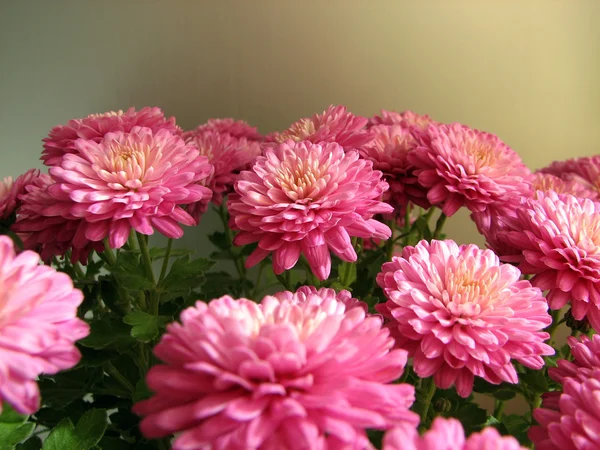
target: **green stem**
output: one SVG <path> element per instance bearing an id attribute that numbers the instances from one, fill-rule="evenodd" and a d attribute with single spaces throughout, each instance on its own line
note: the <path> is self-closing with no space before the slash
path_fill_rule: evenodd
<path id="1" fill-rule="evenodd" d="M 100 258 L 104 260 L 111 267 L 115 266 L 116 264 L 116 257 L 112 249 L 109 245 L 109 243 L 108 238 L 104 238 L 104 246 L 105 248 L 101 255 L 99 253 Z M 104 256 L 105 258 L 102 257 Z"/>
<path id="2" fill-rule="evenodd" d="M 284 272 L 284 274 L 281 274 L 277 275 L 276 273 L 276 277 L 281 284 L 286 290 L 291 291 L 292 291 L 291 282 L 289 272 L 289 270 Z"/>
<path id="3" fill-rule="evenodd" d="M 432 238 L 434 239 L 438 239 L 441 234 L 444 225 L 447 218 L 447 217 L 442 211 L 437 219 L 435 229 Z"/>
<path id="4" fill-rule="evenodd" d="M 394 251 L 395 246 L 395 242 L 394 233 L 396 229 L 396 221 L 392 220 L 390 224 L 391 234 L 390 238 L 386 243 L 386 261 L 390 261 L 392 258 Z"/>
<path id="5" fill-rule="evenodd" d="M 505 405 L 505 401 L 500 400 L 496 399 L 495 402 L 494 411 L 493 415 L 497 420 L 501 421 Z"/>
<path id="6" fill-rule="evenodd" d="M 436 386 L 432 377 L 428 381 L 429 384 L 426 389 L 425 396 L 423 404 L 423 408 L 420 415 L 421 421 L 421 426 L 426 426 L 427 418 L 432 401 L 436 391 Z"/>
<path id="7" fill-rule="evenodd" d="M 136 233 L 134 229 L 132 227 L 128 241 L 130 248 L 133 251 L 137 250 L 137 247 L 135 233 Z"/>
<path id="8" fill-rule="evenodd" d="M 149 248 L 144 235 L 138 232 L 136 232 L 138 242 L 140 249 L 142 261 L 147 276 L 150 281 L 155 285 L 155 280 L 153 271 L 152 267 L 152 263 L 149 251 Z"/>
<path id="9" fill-rule="evenodd" d="M 78 278 L 81 279 L 85 278 L 85 275 L 81 266 L 79 262 L 75 262 L 72 266 L 73 266 L 74 271 Z"/>
<path id="10" fill-rule="evenodd" d="M 135 390 L 134 386 L 124 377 L 112 363 L 109 362 L 104 365 L 104 368 L 108 374 L 118 382 L 132 394 Z"/>
<path id="11" fill-rule="evenodd" d="M 158 283 L 160 285 L 164 279 L 166 275 L 167 270 L 171 251 L 173 242 L 173 239 L 169 237 L 162 265 Z"/>
<path id="12" fill-rule="evenodd" d="M 256 300 L 256 296 L 259 291 L 260 293 L 260 286 L 262 278 L 263 268 L 264 270 L 265 265 L 262 261 L 259 265 L 259 267 L 254 285 L 254 287 L 251 294 L 251 298 L 255 300 Z"/>

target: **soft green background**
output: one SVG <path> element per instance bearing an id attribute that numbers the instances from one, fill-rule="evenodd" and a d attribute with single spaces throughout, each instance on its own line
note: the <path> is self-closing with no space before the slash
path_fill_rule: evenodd
<path id="1" fill-rule="evenodd" d="M 357 114 L 370 115 L 383 108 L 427 113 L 439 121 L 459 121 L 500 135 L 534 169 L 557 159 L 597 153 L 600 146 L 600 1 L 576 1 L 332 1 L 54 1 L 0 0 L 0 176 L 16 175 L 39 163 L 40 141 L 53 125 L 92 113 L 158 104 L 187 129 L 211 117 L 233 116 L 257 125 L 262 132 L 281 129 L 296 119 L 324 109 L 330 103 L 345 104 Z M 465 213 L 449 221 L 448 234 L 462 242 L 480 242 Z M 199 230 L 191 230 L 186 237 L 187 244 L 207 249 L 202 232 L 215 222 L 211 216 Z"/>

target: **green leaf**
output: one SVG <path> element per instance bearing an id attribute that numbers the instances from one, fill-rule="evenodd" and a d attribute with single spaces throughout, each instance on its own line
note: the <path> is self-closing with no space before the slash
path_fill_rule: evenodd
<path id="1" fill-rule="evenodd" d="M 171 318 L 162 316 L 157 317 L 141 311 L 132 311 L 124 317 L 123 321 L 127 324 L 132 326 L 131 331 L 131 336 L 142 342 L 149 342 L 157 337 L 161 328 L 172 319 Z"/>
<path id="2" fill-rule="evenodd" d="M 113 437 L 104 436 L 98 444 L 101 450 L 129 450 L 133 448 L 128 442 L 122 439 Z"/>
<path id="3" fill-rule="evenodd" d="M 92 368 L 83 368 L 62 372 L 53 376 L 40 379 L 38 383 L 41 393 L 42 402 L 47 407 L 61 409 L 75 400 L 81 398 L 89 393 L 91 386 L 102 378 L 102 369 L 96 367 Z"/>
<path id="4" fill-rule="evenodd" d="M 217 231 L 208 235 L 209 241 L 217 248 L 221 250 L 226 250 L 230 248 L 231 244 L 225 232 Z"/>
<path id="5" fill-rule="evenodd" d="M 137 383 L 135 387 L 135 391 L 133 395 L 133 401 L 136 402 L 152 397 L 152 392 L 147 385 L 144 379 L 142 377 Z"/>
<path id="6" fill-rule="evenodd" d="M 487 411 L 472 403 L 467 403 L 469 404 L 462 405 L 454 415 L 459 420 L 460 420 L 465 428 L 465 432 L 467 435 L 473 432 L 481 429 L 487 420 Z"/>
<path id="7" fill-rule="evenodd" d="M 27 422 L 29 416 L 21 415 L 15 411 L 6 403 L 3 407 L 3 411 L 0 417 L 0 450 L 10 450 L 14 449 L 15 445 L 28 438 L 35 429 L 35 423 Z"/>
<path id="8" fill-rule="evenodd" d="M 424 216 L 420 216 L 416 221 L 414 225 L 419 232 L 421 237 L 422 235 L 423 239 L 425 239 L 429 241 L 431 240 L 433 236 L 429 227 L 429 225 L 428 221 Z"/>
<path id="9" fill-rule="evenodd" d="M 163 259 L 166 253 L 166 247 L 160 248 L 154 247 L 149 250 L 151 260 L 153 261 Z M 183 256 L 190 255 L 195 252 L 191 250 L 185 249 L 178 249 L 172 248 L 169 257 L 179 257 Z"/>
<path id="10" fill-rule="evenodd" d="M 341 284 L 347 289 L 355 282 L 357 277 L 357 273 L 356 264 L 343 261 L 338 267 L 338 272 L 340 279 Z"/>
<path id="11" fill-rule="evenodd" d="M 527 446 L 530 442 L 527 433 L 530 427 L 530 423 L 525 416 L 514 414 L 509 415 L 505 415 L 502 419 L 502 423 L 506 429 L 508 434 L 513 436 L 523 445 Z"/>
<path id="12" fill-rule="evenodd" d="M 41 439 L 37 436 L 32 436 L 24 442 L 20 444 L 18 444 L 15 448 L 15 450 L 40 450 L 42 447 L 42 443 Z"/>
<path id="13" fill-rule="evenodd" d="M 519 375 L 520 383 L 525 385 L 528 392 L 531 392 L 537 394 L 541 394 L 546 392 L 549 390 L 548 381 L 544 373 L 544 370 L 539 370 L 525 369 L 525 372 Z"/>
<path id="14" fill-rule="evenodd" d="M 80 361 L 80 365 L 86 367 L 97 367 L 101 366 L 106 363 L 119 356 L 118 352 L 107 350 L 98 350 L 78 345 L 78 348 L 82 356 Z"/>
<path id="15" fill-rule="evenodd" d="M 190 261 L 189 255 L 178 259 L 173 263 L 168 274 L 161 285 L 162 290 L 167 291 L 172 289 L 176 290 L 180 290 L 183 288 L 194 288 L 200 285 L 205 271 L 211 268 L 215 263 L 205 258 L 200 258 Z"/>
<path id="16" fill-rule="evenodd" d="M 63 450 L 67 449 L 88 450 L 95 446 L 103 436 L 107 426 L 107 415 L 105 410 L 99 409 L 91 409 L 84 414 L 78 422 L 76 428 L 69 418 L 64 418 L 50 433 L 43 445 L 43 450 Z"/>
<path id="17" fill-rule="evenodd" d="M 130 328 L 118 318 L 105 317 L 100 320 L 93 321 L 90 325 L 91 328 L 89 336 L 79 341 L 80 344 L 86 347 L 97 349 L 122 349 L 131 346 L 137 342 L 130 336 Z"/>
<path id="18" fill-rule="evenodd" d="M 513 390 L 509 389 L 499 389 L 493 392 L 494 399 L 495 398 L 501 401 L 506 401 L 511 399 L 515 397 L 517 393 Z"/>

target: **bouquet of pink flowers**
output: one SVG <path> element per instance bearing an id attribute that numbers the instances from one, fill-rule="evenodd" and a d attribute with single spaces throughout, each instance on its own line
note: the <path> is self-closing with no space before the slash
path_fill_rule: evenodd
<path id="1" fill-rule="evenodd" d="M 264 136 L 246 122 L 215 118 L 186 133 L 157 107 L 96 114 L 53 128 L 43 142 L 46 173 L 34 170 L 0 184 L 0 448 L 25 450 L 260 449 L 510 450 L 531 447 L 559 450 L 600 448 L 600 339 L 593 330 L 600 330 L 600 157 L 571 159 L 532 173 L 513 150 L 494 135 L 459 124 L 443 124 L 411 112 L 384 112 L 370 119 L 354 115 L 340 105 L 292 124 L 287 130 Z M 218 214 L 224 228 L 208 236 L 215 248 L 199 257 L 172 243 L 184 234 L 183 226 L 196 226 L 211 206 Z M 459 245 L 443 235 L 444 222 L 464 206 L 488 246 Z M 148 238 L 156 231 L 168 238 L 164 247 Z M 571 336 L 564 343 L 554 332 L 570 328 Z"/>

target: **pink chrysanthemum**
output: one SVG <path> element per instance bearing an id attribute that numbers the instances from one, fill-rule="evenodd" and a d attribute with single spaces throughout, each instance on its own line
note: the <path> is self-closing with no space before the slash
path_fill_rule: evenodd
<path id="1" fill-rule="evenodd" d="M 529 436 L 538 449 L 549 450 L 591 450 L 600 448 L 600 399 L 600 369 L 590 370 L 586 377 L 568 378 L 563 379 L 563 391 L 557 401 L 557 396 L 550 396 L 550 403 L 544 399 L 543 408 L 536 409 L 533 415 L 539 426 L 532 427 L 529 432 Z"/>
<path id="2" fill-rule="evenodd" d="M 400 113 L 394 111 L 380 110 L 380 116 L 376 115 L 370 118 L 367 126 L 371 127 L 379 125 L 400 125 L 406 129 L 416 128 L 417 130 L 426 131 L 429 125 L 435 125 L 439 124 L 427 115 L 420 115 L 408 110 Z"/>
<path id="3" fill-rule="evenodd" d="M 265 150 L 264 156 L 258 157 L 251 171 L 243 171 L 235 184 L 236 194 L 232 194 L 228 203 L 231 229 L 240 231 L 234 239 L 236 246 L 258 242 L 258 247 L 246 261 L 247 268 L 253 266 L 273 252 L 273 267 L 276 275 L 291 268 L 297 263 L 301 253 L 305 255 L 313 272 L 322 280 L 329 276 L 331 266 L 330 249 L 344 261 L 355 261 L 357 257 L 349 236 L 388 239 L 392 233 L 389 227 L 371 218 L 376 214 L 393 212 L 393 207 L 379 201 L 388 186 L 381 178 L 381 172 L 372 170 L 372 163 L 359 158 L 358 151 L 345 151 L 336 143 L 313 144 L 309 142 L 295 143 L 291 141 Z"/>
<path id="4" fill-rule="evenodd" d="M 32 183 L 32 180 L 39 176 L 39 170 L 35 169 L 31 169 L 20 176 L 17 179 L 13 181 L 12 177 L 7 177 L 2 181 L 0 181 L 0 221 L 5 220 L 12 216 L 14 214 L 20 203 L 19 197 L 24 194 L 27 186 Z"/>
<path id="5" fill-rule="evenodd" d="M 584 379 L 590 377 L 593 371 L 600 368 L 600 335 L 594 334 L 591 339 L 587 336 L 583 335 L 579 340 L 572 336 L 567 339 L 573 359 L 572 361 L 566 360 L 561 360 L 557 361 L 557 367 L 548 368 L 548 372 L 552 379 L 562 384 L 567 377 Z"/>
<path id="6" fill-rule="evenodd" d="M 597 192 L 590 190 L 586 186 L 575 179 L 564 180 L 553 174 L 541 172 L 537 172 L 533 174 L 532 185 L 532 191 L 553 191 L 559 194 L 568 194 L 580 197 L 595 199 L 598 197 Z"/>
<path id="7" fill-rule="evenodd" d="M 36 379 L 41 374 L 55 374 L 62 370 L 70 369 L 78 363 L 81 355 L 73 343 L 89 334 L 88 325 L 77 318 L 77 308 L 84 298 L 80 290 L 74 289 L 71 279 L 65 274 L 57 272 L 50 267 L 39 264 L 39 255 L 33 252 L 26 251 L 16 256 L 12 241 L 8 237 L 0 236 L 0 331 L 0 411 L 4 400 L 18 412 L 24 414 L 32 414 L 40 408 L 40 397 Z"/>
<path id="8" fill-rule="evenodd" d="M 55 183 L 48 174 L 42 174 L 37 177 L 25 188 L 26 192 L 20 197 L 22 203 L 18 214 L 17 221 L 10 229 L 19 234 L 25 249 L 33 250 L 39 253 L 43 261 L 49 263 L 53 257 L 62 256 L 70 253 L 70 261 L 87 264 L 89 254 L 93 249 L 101 253 L 104 249 L 103 242 L 93 242 L 85 237 L 85 230 L 86 224 L 84 220 L 70 215 L 66 217 L 58 215 L 47 216 L 42 213 L 47 207 L 57 202 L 48 192 L 48 188 Z"/>
<path id="9" fill-rule="evenodd" d="M 192 144 L 198 148 L 201 155 L 206 156 L 208 160 L 214 167 L 214 174 L 204 182 L 213 192 L 213 197 L 190 205 L 186 209 L 196 220 L 206 211 L 210 200 L 217 205 L 221 204 L 224 195 L 232 192 L 234 183 L 238 176 L 240 171 L 249 167 L 252 162 L 261 154 L 261 148 L 258 142 L 250 141 L 243 137 L 239 138 L 232 137 L 232 135 L 205 130 L 197 133 L 187 134 L 186 142 Z"/>
<path id="10" fill-rule="evenodd" d="M 207 132 L 214 132 L 228 135 L 234 138 L 244 138 L 250 141 L 260 141 L 263 139 L 262 135 L 258 132 L 257 128 L 250 126 L 247 122 L 230 118 L 224 118 L 222 119 L 210 119 L 204 124 L 202 124 L 192 131 L 184 133 L 183 137 L 187 140 L 192 137 Z"/>
<path id="11" fill-rule="evenodd" d="M 330 106 L 327 110 L 320 114 L 316 114 L 310 118 L 303 118 L 293 124 L 285 131 L 271 136 L 276 142 L 282 143 L 288 140 L 299 141 L 309 141 L 315 143 L 333 142 L 337 143 L 346 149 L 359 149 L 373 138 L 367 131 L 365 127 L 367 119 L 362 117 L 356 116 L 350 112 L 343 106 Z"/>
<path id="12" fill-rule="evenodd" d="M 346 292 L 338 294 L 333 290 L 304 287 L 295 293 L 287 292 L 265 297 L 259 304 L 246 299 L 235 300 L 225 296 L 209 303 L 199 302 L 181 314 L 181 323 L 171 324 L 154 352 L 165 363 L 152 367 L 146 379 L 155 396 L 134 406 L 135 413 L 146 416 L 141 423 L 142 433 L 150 439 L 180 432 L 173 444 L 173 450 L 197 448 L 242 449 L 326 449 L 331 448 L 372 449 L 364 429 L 387 429 L 405 423 L 415 427 L 418 422 L 418 415 L 408 410 L 414 400 L 414 388 L 406 384 L 387 384 L 397 379 L 403 371 L 407 356 L 404 350 L 392 350 L 393 340 L 377 316 L 366 317 L 363 307 L 347 307 L 350 295 Z"/>
<path id="13" fill-rule="evenodd" d="M 81 139 L 74 142 L 78 153 L 65 155 L 59 166 L 50 168 L 50 174 L 56 183 L 48 187 L 48 192 L 55 200 L 55 204 L 49 205 L 41 211 L 42 215 L 80 218 L 86 221 L 85 238 L 91 241 L 101 241 L 107 236 L 111 248 L 119 248 L 124 245 L 132 228 L 141 233 L 148 235 L 153 233 L 154 228 L 170 238 L 180 238 L 183 233 L 179 223 L 190 226 L 197 223 L 181 206 L 211 197 L 211 190 L 199 184 L 212 175 L 213 168 L 205 156 L 201 156 L 195 146 L 186 144 L 180 137 L 166 130 L 160 130 L 155 134 L 149 128 L 135 127 L 129 133 L 119 132 L 107 134 L 100 143 Z"/>
<path id="14" fill-rule="evenodd" d="M 554 354 L 553 348 L 543 343 L 550 336 L 541 330 L 551 324 L 552 320 L 547 311 L 547 305 L 539 289 L 535 288 L 526 280 L 520 280 L 520 271 L 509 264 L 501 264 L 497 256 L 490 250 L 483 250 L 473 245 L 458 246 L 454 241 L 422 241 L 414 247 L 404 247 L 401 259 L 397 257 L 382 266 L 382 271 L 376 279 L 389 301 L 379 305 L 379 310 L 388 317 L 399 347 L 407 349 L 414 358 L 414 369 L 417 375 L 424 378 L 434 375 L 434 381 L 439 388 L 446 389 L 455 384 L 458 394 L 465 398 L 471 393 L 475 376 L 481 377 L 494 385 L 501 382 L 518 383 L 518 377 L 511 360 L 516 360 L 529 368 L 540 369 L 544 364 L 542 356 Z"/>
<path id="15" fill-rule="evenodd" d="M 66 124 L 52 128 L 47 138 L 43 139 L 44 149 L 41 158 L 45 165 L 52 166 L 59 164 L 65 154 L 76 153 L 78 150 L 74 142 L 79 138 L 99 143 L 108 132 L 122 132 L 129 133 L 136 126 L 149 128 L 155 133 L 162 129 L 166 129 L 174 134 L 181 134 L 181 129 L 175 125 L 175 117 L 165 118 L 163 111 L 157 107 L 145 107 L 138 111 L 133 107 L 125 111 L 112 111 L 101 114 L 92 114 L 84 118 L 71 120 Z"/>
<path id="16" fill-rule="evenodd" d="M 569 159 L 565 161 L 558 161 L 554 162 L 549 166 L 540 170 L 540 172 L 555 175 L 568 182 L 574 182 L 582 185 L 587 189 L 587 193 L 593 193 L 591 199 L 597 201 L 600 199 L 600 155 L 588 157 L 584 157 Z"/>
<path id="17" fill-rule="evenodd" d="M 503 232 L 504 237 L 518 252 L 513 255 L 502 255 L 504 260 L 517 263 L 522 273 L 535 275 L 531 280 L 532 284 L 543 290 L 549 290 L 547 300 L 551 309 L 560 309 L 570 301 L 572 315 L 577 320 L 581 320 L 586 316 L 593 328 L 600 331 L 600 203 L 568 195 L 537 191 L 534 198 L 526 199 L 523 204 L 517 211 L 518 222 L 512 231 Z"/>
<path id="18" fill-rule="evenodd" d="M 484 213 L 490 205 L 501 203 L 512 196 L 521 196 L 531 191 L 530 171 L 522 162 L 520 156 L 494 135 L 472 129 L 456 123 L 449 125 L 430 125 L 426 133 L 417 132 L 413 134 L 419 142 L 417 148 L 408 154 L 408 160 L 416 168 L 415 173 L 418 177 L 418 183 L 428 190 L 427 197 L 431 204 L 439 206 L 447 216 L 451 216 L 463 206 L 474 212 Z"/>
<path id="19" fill-rule="evenodd" d="M 383 450 L 511 450 L 525 450 L 513 436 L 501 436 L 494 427 L 486 427 L 480 432 L 471 434 L 467 439 L 461 423 L 455 419 L 446 419 L 439 417 L 434 420 L 430 429 L 421 437 L 414 427 L 400 426 L 388 431 L 385 435 L 383 443 Z"/>

